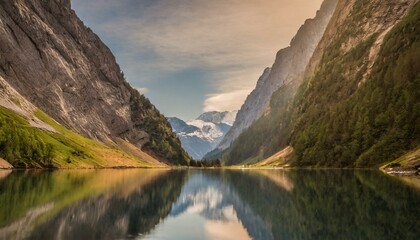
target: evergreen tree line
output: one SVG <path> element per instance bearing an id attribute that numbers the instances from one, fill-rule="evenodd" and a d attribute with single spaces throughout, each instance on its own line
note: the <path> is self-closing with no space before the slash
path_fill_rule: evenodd
<path id="1" fill-rule="evenodd" d="M 146 143 L 143 150 L 150 151 L 155 155 L 168 161 L 175 165 L 187 165 L 190 158 L 183 148 L 182 148 L 179 140 L 173 132 L 168 121 L 152 104 L 144 95 L 139 94 L 137 90 L 132 89 L 131 103 L 132 101 L 131 109 L 134 115 L 132 119 L 135 119 L 135 124 L 140 128 L 147 132 L 149 136 L 149 142 Z"/>
<path id="2" fill-rule="evenodd" d="M 217 159 L 213 160 L 201 160 L 203 161 L 195 160 L 190 160 L 189 165 L 191 167 L 221 167 L 221 163 L 220 159 Z"/>

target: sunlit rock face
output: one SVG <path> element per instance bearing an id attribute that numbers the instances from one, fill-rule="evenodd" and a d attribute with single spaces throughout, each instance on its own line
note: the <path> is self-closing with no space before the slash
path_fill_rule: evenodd
<path id="1" fill-rule="evenodd" d="M 44 0 L 40 1 L 20 0 L 16 1 L 0 0 L 0 76 L 13 88 L 30 102 L 67 127 L 85 136 L 105 142 L 111 142 L 118 138 L 123 139 L 139 147 L 150 151 L 157 157 L 165 157 L 164 153 L 150 149 L 147 144 L 154 140 L 163 139 L 171 143 L 176 157 L 170 159 L 180 162 L 185 162 L 179 142 L 171 131 L 169 125 L 166 120 L 146 98 L 135 90 L 125 81 L 124 76 L 113 55 L 109 49 L 91 29 L 87 28 L 71 8 L 71 0 Z"/>
<path id="2" fill-rule="evenodd" d="M 275 62 L 271 68 L 266 68 L 257 83 L 256 87 L 247 98 L 237 115 L 236 120 L 228 133 L 218 146 L 215 151 L 222 151 L 228 148 L 237 137 L 254 122 L 263 115 L 270 111 L 269 107 L 270 99 L 273 93 L 282 86 L 288 84 L 300 84 L 306 67 L 317 46 L 323 35 L 327 25 L 335 9 L 338 0 L 325 0 L 315 18 L 306 20 L 292 40 L 289 47 L 280 50 L 277 54 Z"/>

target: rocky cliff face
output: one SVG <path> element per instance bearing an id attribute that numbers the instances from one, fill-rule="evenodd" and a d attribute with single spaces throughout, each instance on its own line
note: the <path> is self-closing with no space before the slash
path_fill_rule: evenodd
<path id="1" fill-rule="evenodd" d="M 257 83 L 256 87 L 247 98 L 237 115 L 237 117 L 231 129 L 216 149 L 222 151 L 228 148 L 237 137 L 254 122 L 264 114 L 271 112 L 269 107 L 270 99 L 273 93 L 282 86 L 289 83 L 298 84 L 313 53 L 320 40 L 337 4 L 337 0 L 325 0 L 315 18 L 306 20 L 295 36 L 292 40 L 289 47 L 281 50 L 277 53 L 275 62 L 271 68 L 266 68 Z"/>
<path id="2" fill-rule="evenodd" d="M 113 145 L 116 139 L 122 139 L 148 152 L 157 158 L 174 163 L 186 163 L 188 157 L 182 149 L 179 141 L 173 133 L 167 121 L 146 98 L 135 90 L 126 82 L 122 73 L 111 52 L 105 44 L 88 28 L 82 22 L 71 9 L 70 0 L 42 0 L 38 1 L 22 0 L 11 1 L 7 0 L 0 0 L 0 75 L 7 83 L 28 100 L 65 126 L 85 136 Z"/>
<path id="3" fill-rule="evenodd" d="M 419 64 L 420 60 L 418 39 L 419 31 L 415 26 L 419 25 L 420 7 L 417 0 L 368 1 L 362 0 L 339 0 L 336 10 L 304 73 L 300 86 L 296 87 L 297 94 L 290 96 L 290 90 L 294 86 L 285 84 L 274 93 L 270 101 L 270 112 L 259 119 L 240 135 L 224 157 L 225 161 L 233 165 L 242 162 L 254 162 L 268 157 L 290 145 L 296 150 L 292 164 L 303 166 L 349 166 L 353 167 L 374 166 L 396 158 L 407 151 L 418 148 L 419 137 L 417 123 L 420 115 L 416 110 L 418 95 Z"/>

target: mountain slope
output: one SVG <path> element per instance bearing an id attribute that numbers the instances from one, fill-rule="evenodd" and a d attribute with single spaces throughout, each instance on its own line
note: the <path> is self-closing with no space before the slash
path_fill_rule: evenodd
<path id="1" fill-rule="evenodd" d="M 290 97 L 289 85 L 282 87 L 271 97 L 271 111 L 267 116 L 263 116 L 238 138 L 224 158 L 227 164 L 236 164 L 242 162 L 251 163 L 270 156 L 289 145 L 295 149 L 292 164 L 302 166 L 318 166 L 357 167 L 376 166 L 381 163 L 394 159 L 408 150 L 418 148 L 419 140 L 419 79 L 420 59 L 419 38 L 420 34 L 418 27 L 420 18 L 418 1 L 412 0 L 399 1 L 395 0 L 386 2 L 375 0 L 369 1 L 361 0 L 349 1 L 341 0 L 306 70 L 304 81 L 300 86 L 296 96 Z"/>
<path id="2" fill-rule="evenodd" d="M 239 111 L 236 120 L 231 129 L 222 141 L 217 148 L 216 153 L 227 149 L 236 138 L 255 121 L 263 115 L 270 113 L 270 99 L 273 93 L 282 86 L 290 83 L 299 84 L 297 79 L 301 79 L 305 69 L 334 11 L 337 0 L 326 0 L 322 5 L 315 18 L 306 20 L 292 40 L 289 47 L 280 50 L 277 54 L 275 62 L 271 68 L 266 68 L 257 83 L 256 87 L 247 98 L 245 102 Z"/>
<path id="3" fill-rule="evenodd" d="M 0 76 L 0 156 L 9 162 L 0 159 L 0 168 L 8 168 L 12 167 L 25 168 L 39 168 L 48 167 L 71 168 L 90 168 L 113 167 L 145 167 L 160 166 L 164 165 L 145 153 L 138 149 L 136 151 L 124 152 L 114 147 L 109 147 L 102 143 L 84 137 L 64 127 L 33 105 L 17 92 Z"/>
<path id="4" fill-rule="evenodd" d="M 44 0 L 38 1 L 20 0 L 14 1 L 0 0 L 0 76 L 14 89 L 30 102 L 66 127 L 75 131 L 87 137 L 101 141 L 109 145 L 115 146 L 121 140 L 147 152 L 154 157 L 171 164 L 187 164 L 188 156 L 181 147 L 180 142 L 172 132 L 169 124 L 164 116 L 142 95 L 135 90 L 125 81 L 124 77 L 111 52 L 93 32 L 83 24 L 71 8 L 69 0 Z"/>
<path id="5" fill-rule="evenodd" d="M 359 166 L 374 166 L 396 158 L 419 144 L 420 130 L 418 124 L 420 120 L 419 90 L 420 84 L 420 32 L 418 27 L 420 23 L 420 3 L 401 21 L 395 25 L 410 9 L 413 3 L 419 1 L 389 1 L 385 4 L 381 1 L 373 1 L 366 3 L 358 1 L 353 5 L 351 16 L 341 25 L 342 35 L 332 40 L 329 47 L 331 55 L 325 54 L 319 65 L 319 70 L 307 86 L 311 85 L 305 93 L 298 105 L 296 123 L 291 140 L 296 150 L 295 165 Z M 355 31 L 348 21 L 369 18 L 373 10 L 383 12 L 382 19 L 372 19 L 370 28 L 356 31 L 356 35 L 365 37 L 352 44 L 352 38 L 344 38 L 345 34 Z M 352 46 L 347 49 L 340 48 L 333 50 L 335 46 Z M 327 86 L 321 93 L 320 87 Z M 337 69 L 336 65 L 341 65 L 341 69 Z M 319 117 L 322 111 L 324 116 Z M 317 139 L 315 144 L 310 143 Z"/>
<path id="6" fill-rule="evenodd" d="M 13 167 L 20 168 L 49 168 L 53 167 L 66 168 L 91 168 L 114 167 L 149 167 L 163 165 L 144 158 L 137 158 L 126 154 L 118 149 L 110 147 L 96 141 L 86 138 L 63 127 L 38 109 L 32 115 L 22 116 L 11 110 L 0 106 L 0 156 L 8 161 Z M 41 128 L 33 125 L 34 120 L 45 128 Z M 44 129 L 48 126 L 49 130 Z"/>
<path id="7" fill-rule="evenodd" d="M 213 150 L 220 142 L 229 130 L 236 116 L 236 111 L 232 112 L 208 112 L 204 113 L 194 120 L 190 120 L 186 122 L 177 118 L 168 118 L 169 121 L 174 131 L 180 139 L 183 147 L 194 160 L 201 160 L 205 154 Z"/>

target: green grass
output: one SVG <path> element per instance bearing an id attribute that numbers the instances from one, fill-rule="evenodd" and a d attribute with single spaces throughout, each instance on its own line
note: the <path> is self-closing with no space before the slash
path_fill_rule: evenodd
<path id="1" fill-rule="evenodd" d="M 55 161 L 58 164 L 62 166 L 75 166 L 82 162 L 90 164 L 94 166 L 101 166 L 103 163 L 98 155 L 91 149 L 94 147 L 106 147 L 98 142 L 91 140 L 69 130 L 59 124 L 43 112 L 38 109 L 35 113 L 36 117 L 53 127 L 59 133 L 48 133 L 44 132 L 43 134 L 45 141 L 53 145 L 56 154 Z"/>
<path id="2" fill-rule="evenodd" d="M 3 119 L 0 125 L 0 156 L 16 167 L 31 168 L 43 168 L 47 167 L 70 168 L 92 168 L 116 166 L 150 167 L 152 164 L 137 160 L 117 149 L 109 147 L 101 143 L 82 136 L 66 128 L 59 124 L 46 114 L 38 109 L 35 113 L 35 116 L 55 129 L 56 133 L 35 128 L 29 125 L 28 121 L 14 112 L 1 106 L 0 108 L 0 119 Z M 43 154 L 47 148 L 52 148 L 52 155 L 50 161 L 46 160 L 37 156 Z M 20 135 L 24 136 L 17 142 L 12 137 Z M 32 154 L 33 152 L 41 152 L 41 154 Z M 32 153 L 27 155 L 26 152 Z"/>

